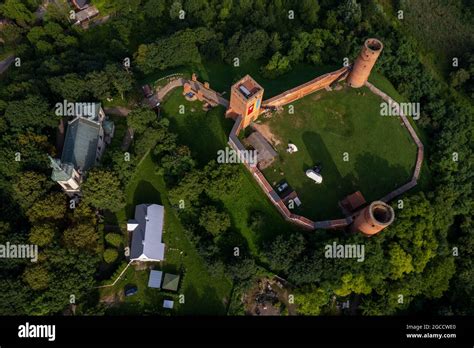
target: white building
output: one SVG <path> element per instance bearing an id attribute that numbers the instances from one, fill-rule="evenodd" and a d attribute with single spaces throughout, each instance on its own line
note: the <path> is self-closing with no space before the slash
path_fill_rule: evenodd
<path id="1" fill-rule="evenodd" d="M 130 261 L 153 261 L 155 262 L 164 260 L 165 245 L 162 241 L 162 237 L 164 222 L 164 207 L 156 204 L 141 204 L 136 206 L 134 220 L 129 220 L 127 224 L 127 230 L 132 233 L 131 244 Z"/>

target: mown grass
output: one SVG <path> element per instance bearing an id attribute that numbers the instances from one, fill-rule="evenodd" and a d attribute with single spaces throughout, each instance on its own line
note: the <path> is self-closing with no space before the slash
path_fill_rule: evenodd
<path id="1" fill-rule="evenodd" d="M 185 304 L 175 303 L 177 314 L 210 314 L 221 315 L 225 313 L 231 290 L 231 282 L 222 274 L 210 274 L 207 269 L 202 259 L 186 236 L 182 226 L 167 198 L 167 191 L 162 176 L 156 173 L 156 166 L 149 154 L 137 169 L 137 173 L 126 188 L 126 207 L 118 216 L 118 223 L 122 225 L 126 223 L 126 219 L 133 218 L 134 208 L 137 204 L 146 203 L 157 203 L 165 206 L 165 225 L 163 239 L 166 246 L 165 261 L 158 264 L 154 268 L 172 272 L 178 272 L 182 270 L 184 274 L 179 293 L 185 295 Z M 125 298 L 125 303 L 136 303 L 143 306 L 159 303 L 163 298 L 163 292 L 156 289 L 149 289 L 147 285 L 149 270 L 136 271 L 130 267 L 125 276 L 111 289 L 105 288 L 102 292 L 102 296 L 122 291 L 125 285 L 130 284 L 138 286 L 138 294 Z M 130 311 L 129 306 L 125 305 L 123 311 Z"/>
<path id="2" fill-rule="evenodd" d="M 397 187 L 410 180 L 416 159 L 416 147 L 398 117 L 380 117 L 381 99 L 370 92 L 367 88 L 353 89 L 347 87 L 342 90 L 328 92 L 323 90 L 294 102 L 294 114 L 288 114 L 288 107 L 280 114 L 274 115 L 270 120 L 261 120 L 268 125 L 281 142 L 277 147 L 279 159 L 263 172 L 272 184 L 276 184 L 283 179 L 287 180 L 300 196 L 303 205 L 296 211 L 303 215 L 318 220 L 341 217 L 338 201 L 348 194 L 360 190 L 368 201 L 378 199 Z M 319 186 L 306 177 L 305 171 L 318 163 L 322 165 L 323 183 Z M 298 153 L 288 154 L 285 150 L 289 142 L 294 143 L 299 149 Z M 349 160 L 343 159 L 346 153 Z"/>
<path id="3" fill-rule="evenodd" d="M 426 158 L 428 158 L 429 146 L 429 138 L 427 133 L 422 127 L 418 127 L 419 120 L 414 120 L 413 118 L 409 118 L 409 121 L 414 128 L 418 136 L 424 145 L 424 149 L 425 159 L 423 163 L 420 177 L 417 185 L 412 191 L 427 190 L 429 187 L 431 178 L 431 174 Z M 393 99 L 398 102 L 412 102 L 407 99 L 401 96 L 389 80 L 383 76 L 374 71 L 373 71 L 368 80 L 378 88 L 387 94 Z M 419 107 L 423 109 L 423 104 Z"/>
<path id="4" fill-rule="evenodd" d="M 303 199 L 305 216 L 331 218 L 340 216 L 336 201 L 343 196 L 360 188 L 368 200 L 378 198 L 409 178 L 414 164 L 416 151 L 405 129 L 401 127 L 398 118 L 369 117 L 379 113 L 380 100 L 365 89 L 335 92 L 319 92 L 294 103 L 296 115 L 281 115 L 265 122 L 278 122 L 277 132 L 282 131 L 281 136 L 298 144 L 301 151 L 295 155 L 303 157 L 287 157 L 277 165 L 285 165 L 286 177 Z M 176 312 L 180 314 L 224 314 L 230 294 L 232 284 L 223 274 L 209 275 L 203 260 L 185 234 L 183 227 L 168 202 L 166 187 L 162 177 L 158 174 L 150 155 L 147 155 L 137 169 L 137 173 L 126 189 L 127 208 L 115 215 L 120 225 L 132 217 L 135 205 L 142 203 L 160 203 L 166 207 L 166 219 L 164 241 L 167 246 L 166 261 L 155 267 L 173 272 L 184 270 L 185 274 L 179 293 L 184 293 L 186 300 L 184 305 L 177 304 Z M 162 103 L 162 115 L 170 120 L 170 129 L 179 136 L 178 142 L 190 147 L 199 169 L 217 158 L 217 151 L 225 148 L 233 121 L 224 118 L 224 108 L 218 107 L 206 112 L 202 110 L 202 102 L 187 102 L 182 95 L 182 89 L 178 88 L 169 94 Z M 222 203 L 231 216 L 232 228 L 245 237 L 251 252 L 265 263 L 263 252 L 268 242 L 278 234 L 291 232 L 297 228 L 285 221 L 263 193 L 253 178 L 241 164 L 235 164 L 235 170 L 242 176 L 238 195 L 221 197 Z M 321 73 L 335 70 L 330 68 L 298 69 L 274 81 L 260 79 L 256 65 L 240 72 L 224 64 L 210 64 L 173 71 L 188 74 L 197 70 L 201 80 L 209 80 L 212 87 L 221 92 L 229 89 L 233 81 L 247 73 L 251 74 L 266 89 L 265 99 L 316 77 Z M 139 293 L 129 298 L 118 309 L 127 314 L 135 307 L 143 309 L 152 304 L 160 304 L 166 294 L 159 290 L 147 288 L 149 271 L 136 271 L 132 268 L 127 271 L 123 279 L 118 282 L 115 287 L 102 289 L 102 295 L 119 292 L 128 284 L 138 285 Z M 324 189 L 311 186 L 311 190 L 301 189 L 300 182 L 307 186 L 303 168 L 319 160 L 323 162 Z M 373 73 L 370 80 L 397 100 L 402 100 L 388 80 Z M 249 218 L 254 211 L 260 211 L 264 217 L 263 226 L 256 231 L 251 228 Z M 265 173 L 274 180 L 282 178 L 278 169 L 275 173 L 270 169 Z M 342 163 L 342 155 L 345 151 L 349 152 L 351 161 Z M 278 149 L 285 157 L 285 143 Z M 179 113 L 179 105 L 185 105 L 184 114 Z M 151 83 L 158 75 L 146 78 Z M 171 72 L 167 71 L 159 74 L 164 77 Z M 314 189 L 322 191 L 314 194 Z"/>
<path id="5" fill-rule="evenodd" d="M 205 166 L 209 161 L 217 159 L 217 152 L 227 146 L 228 136 L 233 125 L 233 120 L 225 119 L 223 107 L 218 107 L 206 112 L 202 110 L 202 103 L 198 101 L 192 102 L 186 101 L 182 95 L 182 89 L 178 88 L 167 96 L 162 106 L 163 115 L 169 119 L 171 130 L 179 136 L 179 142 L 188 146 L 192 151 L 193 157 L 197 159 L 199 168 Z M 267 241 L 279 233 L 284 233 L 293 227 L 285 222 L 274 206 L 270 202 L 261 189 L 242 164 L 235 164 L 235 169 L 242 177 L 238 196 L 223 196 L 222 201 L 226 209 L 230 213 L 232 221 L 232 227 L 245 237 L 253 254 L 261 256 L 261 249 Z M 252 230 L 249 223 L 250 214 L 256 211 L 262 212 L 265 217 L 265 222 L 260 230 L 256 231 Z M 185 114 L 179 114 L 179 105 L 185 105 Z"/>

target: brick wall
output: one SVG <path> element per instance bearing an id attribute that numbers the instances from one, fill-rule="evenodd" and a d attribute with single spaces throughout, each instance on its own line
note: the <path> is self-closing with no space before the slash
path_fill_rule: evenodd
<path id="1" fill-rule="evenodd" d="M 294 88 L 286 91 L 278 95 L 262 102 L 262 107 L 272 108 L 282 106 L 294 101 L 302 98 L 309 94 L 326 87 L 330 85 L 335 82 L 345 79 L 348 72 L 349 67 L 344 67 L 340 69 L 333 72 L 328 73 L 318 77 L 308 82 Z"/>

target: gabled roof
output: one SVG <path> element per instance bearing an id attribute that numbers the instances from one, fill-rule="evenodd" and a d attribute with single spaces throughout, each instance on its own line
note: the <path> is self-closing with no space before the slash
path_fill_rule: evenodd
<path id="1" fill-rule="evenodd" d="M 89 1 L 87 0 L 72 0 L 73 5 L 78 9 L 80 10 L 85 8 L 88 4 Z"/>
<path id="2" fill-rule="evenodd" d="M 95 164 L 100 130 L 101 126 L 100 123 L 89 119 L 85 117 L 77 117 L 69 123 L 66 134 L 64 147 L 62 153 L 61 162 L 66 163 L 72 163 L 75 167 L 84 171 L 88 169 Z"/>
<path id="3" fill-rule="evenodd" d="M 99 10 L 94 6 L 90 6 L 80 11 L 75 14 L 76 23 L 82 23 L 82 22 L 91 18 L 94 17 L 99 14 Z"/>
<path id="4" fill-rule="evenodd" d="M 160 205 L 154 204 L 149 205 L 145 204 L 136 205 L 135 214 L 135 219 L 129 222 L 129 226 L 134 226 L 132 239 L 130 259 L 147 259 L 160 261 L 164 259 L 164 250 L 165 246 L 162 242 L 162 236 L 164 221 L 164 207 Z"/>

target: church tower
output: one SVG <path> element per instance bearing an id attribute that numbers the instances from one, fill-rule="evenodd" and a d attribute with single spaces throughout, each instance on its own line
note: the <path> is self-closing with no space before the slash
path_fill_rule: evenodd
<path id="1" fill-rule="evenodd" d="M 242 118 L 242 128 L 246 128 L 249 124 L 257 119 L 260 113 L 260 108 L 262 101 L 264 90 L 257 82 L 248 75 L 247 75 L 231 87 L 231 92 L 229 108 L 226 113 L 226 117 L 229 117 L 235 119 L 240 115 Z"/>
<path id="2" fill-rule="evenodd" d="M 382 42 L 375 38 L 371 38 L 366 40 L 356 60 L 352 67 L 352 69 L 347 78 L 347 82 L 350 86 L 354 88 L 358 88 L 362 87 L 367 80 L 371 72 L 371 71 L 383 49 L 383 45 Z"/>
<path id="3" fill-rule="evenodd" d="M 51 176 L 52 180 L 57 182 L 69 196 L 73 196 L 80 193 L 81 175 L 75 169 L 73 165 L 69 163 L 63 163 L 58 159 L 54 159 L 48 155 L 53 169 Z"/>

